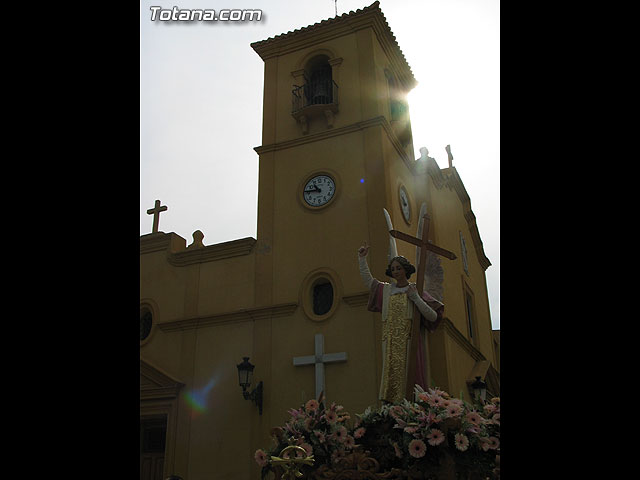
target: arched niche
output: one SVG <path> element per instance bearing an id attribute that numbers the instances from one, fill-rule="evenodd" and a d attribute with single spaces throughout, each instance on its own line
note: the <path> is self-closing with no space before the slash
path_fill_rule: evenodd
<path id="1" fill-rule="evenodd" d="M 326 118 L 327 128 L 333 127 L 334 115 L 338 112 L 339 70 L 342 63 L 342 58 L 337 56 L 333 50 L 326 48 L 319 48 L 301 56 L 291 74 L 293 78 L 292 95 L 292 115 L 300 124 L 303 134 L 308 133 L 308 120 L 315 116 L 322 116 Z"/>

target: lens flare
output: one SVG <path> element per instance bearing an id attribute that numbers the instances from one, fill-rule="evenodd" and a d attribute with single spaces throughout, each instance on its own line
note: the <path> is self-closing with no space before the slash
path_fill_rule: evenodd
<path id="1" fill-rule="evenodd" d="M 217 379 L 213 378 L 201 389 L 187 391 L 184 393 L 184 397 L 187 402 L 193 409 L 195 413 L 203 413 L 207 411 L 207 398 L 211 390 L 215 385 Z"/>

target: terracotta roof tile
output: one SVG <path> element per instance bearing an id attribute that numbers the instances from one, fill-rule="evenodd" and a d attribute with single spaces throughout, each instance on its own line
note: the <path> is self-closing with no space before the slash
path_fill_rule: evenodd
<path id="1" fill-rule="evenodd" d="M 391 30 L 385 17 L 379 6 L 379 1 L 375 0 L 370 6 L 343 14 L 339 16 L 323 20 L 314 24 L 281 34 L 269 38 L 261 41 L 254 42 L 250 44 L 252 48 L 262 47 L 279 40 L 315 30 L 315 29 L 340 22 L 347 18 L 351 18 L 372 11 L 376 11 L 380 14 L 381 18 L 401 57 L 403 59 L 412 75 L 411 69 L 399 46 L 395 36 Z"/>
<path id="2" fill-rule="evenodd" d="M 382 13 L 379 7 L 379 1 L 375 1 L 372 5 L 347 13 L 345 13 L 337 17 L 323 20 L 314 24 L 268 38 L 264 40 L 251 43 L 251 47 L 260 46 L 288 36 L 304 32 L 310 31 L 321 25 L 329 25 L 340 21 L 344 18 L 353 16 L 377 9 Z"/>

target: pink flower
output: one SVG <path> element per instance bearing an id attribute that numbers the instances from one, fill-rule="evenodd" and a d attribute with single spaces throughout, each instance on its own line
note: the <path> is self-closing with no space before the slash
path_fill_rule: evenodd
<path id="1" fill-rule="evenodd" d="M 318 410 L 319 406 L 318 402 L 314 399 L 312 399 L 307 402 L 305 406 L 305 409 L 309 414 Z"/>
<path id="2" fill-rule="evenodd" d="M 345 442 L 347 435 L 347 430 L 344 426 L 340 426 L 335 432 L 334 434 L 336 439 L 340 442 Z"/>
<path id="3" fill-rule="evenodd" d="M 292 416 L 293 419 L 297 419 L 301 412 L 298 412 L 300 411 L 294 409 L 290 409 L 288 413 Z"/>
<path id="4" fill-rule="evenodd" d="M 410 409 L 413 414 L 419 415 L 424 413 L 424 408 L 421 406 L 417 404 L 414 404 L 410 406 Z"/>
<path id="5" fill-rule="evenodd" d="M 455 445 L 458 450 L 462 451 L 466 451 L 469 445 L 469 441 L 467 437 L 463 434 L 459 433 L 455 435 Z"/>
<path id="6" fill-rule="evenodd" d="M 345 456 L 345 451 L 340 449 L 336 450 L 334 450 L 331 454 L 331 462 L 335 464 L 337 462 L 342 458 Z"/>
<path id="7" fill-rule="evenodd" d="M 499 446 L 499 441 L 496 437 L 490 436 L 489 439 L 490 444 L 489 448 L 496 450 Z"/>
<path id="8" fill-rule="evenodd" d="M 455 417 L 459 416 L 462 412 L 462 409 L 457 404 L 451 403 L 446 409 L 447 414 L 451 417 Z"/>
<path id="9" fill-rule="evenodd" d="M 407 426 L 407 422 L 398 417 L 394 417 L 397 423 L 394 426 L 394 428 L 403 428 Z"/>
<path id="10" fill-rule="evenodd" d="M 328 423 L 331 424 L 335 424 L 337 420 L 337 415 L 334 411 L 330 410 L 326 412 L 324 416 Z"/>
<path id="11" fill-rule="evenodd" d="M 353 448 L 355 445 L 355 439 L 351 435 L 347 435 L 346 439 L 345 439 L 344 443 L 347 448 Z"/>
<path id="12" fill-rule="evenodd" d="M 396 442 L 392 442 L 394 443 L 392 444 L 394 448 L 396 457 L 401 458 L 403 457 L 403 454 Z"/>
<path id="13" fill-rule="evenodd" d="M 422 401 L 423 402 L 428 402 L 429 398 L 429 396 L 428 394 L 423 392 L 423 393 L 418 394 L 418 400 Z"/>
<path id="14" fill-rule="evenodd" d="M 482 418 L 478 413 L 474 412 L 470 412 L 466 415 L 466 419 L 471 423 L 475 425 L 480 425 L 482 422 Z"/>
<path id="15" fill-rule="evenodd" d="M 410 442 L 409 447 L 409 454 L 415 458 L 420 458 L 424 456 L 426 452 L 426 446 L 422 440 L 415 439 Z"/>
<path id="16" fill-rule="evenodd" d="M 498 413 L 493 415 L 492 419 L 491 419 L 494 424 L 500 425 L 500 413 Z"/>
<path id="17" fill-rule="evenodd" d="M 479 437 L 480 446 L 482 450 L 486 452 L 487 451 L 489 450 L 491 444 L 490 440 L 486 437 Z"/>
<path id="18" fill-rule="evenodd" d="M 316 430 L 315 429 L 314 433 L 318 439 L 318 440 L 320 443 L 324 443 L 325 441 L 325 435 L 322 431 Z"/>
<path id="19" fill-rule="evenodd" d="M 391 408 L 389 412 L 392 417 L 396 418 L 405 413 L 403 408 L 397 405 L 392 407 Z"/>
<path id="20" fill-rule="evenodd" d="M 437 415 L 430 411 L 428 415 L 427 416 L 427 422 L 428 424 L 435 423 L 437 423 L 436 424 L 441 422 L 442 418 L 441 416 Z"/>
<path id="21" fill-rule="evenodd" d="M 254 458 L 257 463 L 260 467 L 265 467 L 268 463 L 268 458 L 266 454 L 263 450 L 259 449 L 254 453 Z"/>
<path id="22" fill-rule="evenodd" d="M 444 399 L 438 395 L 433 395 L 428 401 L 429 405 L 436 407 L 442 406 Z"/>
<path id="23" fill-rule="evenodd" d="M 411 434 L 415 433 L 417 430 L 417 428 L 415 427 L 405 427 L 404 430 L 404 432 Z"/>
<path id="24" fill-rule="evenodd" d="M 314 421 L 312 417 L 308 417 L 304 420 L 304 424 L 305 430 L 310 431 L 311 429 L 311 425 L 313 422 Z"/>
<path id="25" fill-rule="evenodd" d="M 436 395 L 442 397 L 448 397 L 448 394 L 444 391 L 436 387 L 437 388 L 431 389 L 428 390 L 434 395 Z"/>
<path id="26" fill-rule="evenodd" d="M 484 410 L 487 414 L 491 414 L 495 412 L 496 410 L 496 406 L 492 404 L 487 404 L 483 406 Z"/>
<path id="27" fill-rule="evenodd" d="M 442 443 L 445 439 L 444 435 L 441 430 L 436 429 L 432 429 L 430 433 L 427 436 L 429 445 L 436 446 Z"/>
<path id="28" fill-rule="evenodd" d="M 362 437 L 365 434 L 366 430 L 364 427 L 359 427 L 361 428 L 357 428 L 354 433 L 354 437 L 358 439 Z"/>
<path id="29" fill-rule="evenodd" d="M 309 456 L 311 455 L 313 450 L 311 446 L 307 443 L 304 443 L 300 445 L 300 446 L 305 449 L 307 456 Z"/>

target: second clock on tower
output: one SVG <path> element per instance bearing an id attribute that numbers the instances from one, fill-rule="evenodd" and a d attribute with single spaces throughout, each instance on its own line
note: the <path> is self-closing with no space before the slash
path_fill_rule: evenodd
<path id="1" fill-rule="evenodd" d="M 405 221 L 409 224 L 411 219 L 411 208 L 408 194 L 404 185 L 399 186 L 399 200 L 403 217 Z"/>

